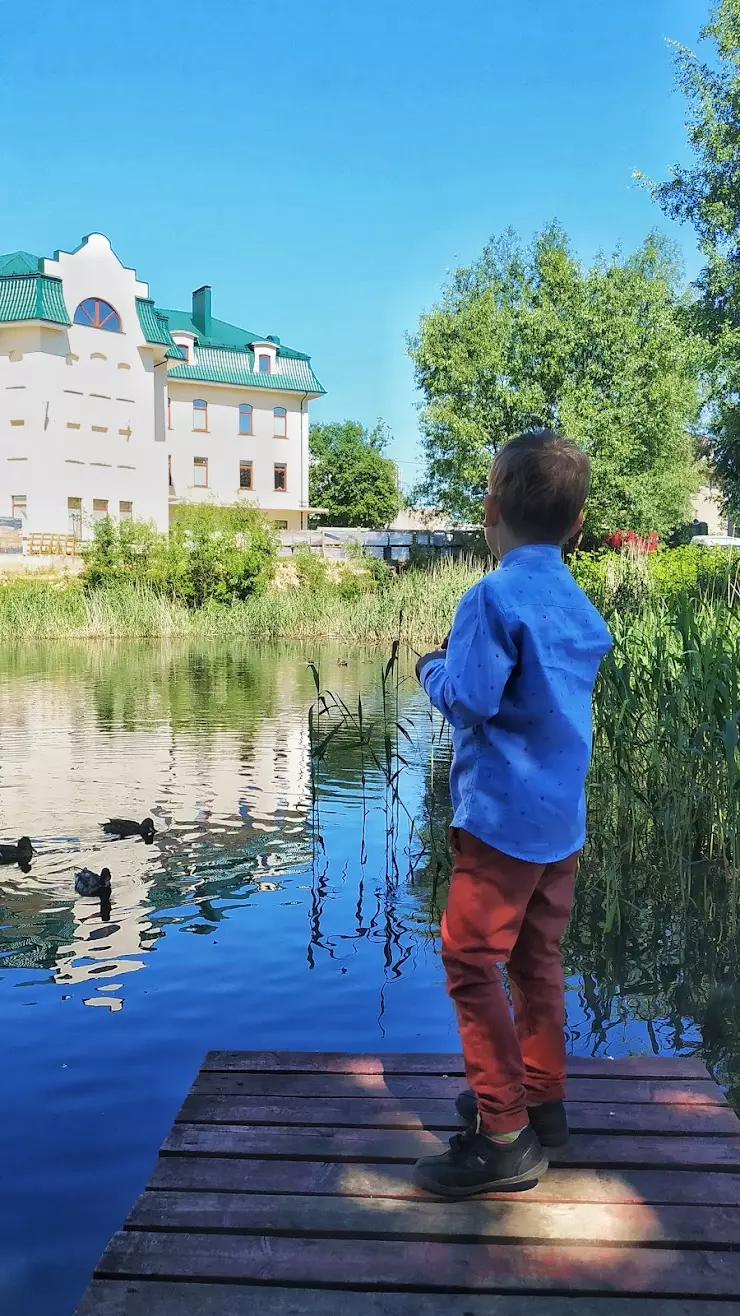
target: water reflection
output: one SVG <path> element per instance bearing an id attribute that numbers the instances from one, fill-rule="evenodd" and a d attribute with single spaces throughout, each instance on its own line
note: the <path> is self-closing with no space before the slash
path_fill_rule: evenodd
<path id="1" fill-rule="evenodd" d="M 138 1191 L 205 1050 L 214 1047 L 451 1051 L 456 1045 L 453 1013 L 443 990 L 436 920 L 446 890 L 449 742 L 404 665 L 391 695 L 394 717 L 405 721 L 398 801 L 389 801 L 380 700 L 381 655 L 310 648 L 141 643 L 20 648 L 0 654 L 0 831 L 3 839 L 31 835 L 36 851 L 30 871 L 0 867 L 0 1008 L 6 1065 L 0 1092 L 0 1155 L 15 1193 L 0 1205 L 0 1308 L 27 1313 L 70 1312 L 97 1257 Z M 738 932 L 724 893 L 709 874 L 698 873 L 695 889 L 673 891 L 652 872 L 613 873 L 596 847 L 584 856 L 576 907 L 566 943 L 571 1049 L 596 1054 L 657 1050 L 699 1053 L 740 1098 Z M 312 760 L 306 712 L 316 692 L 306 660 L 320 658 L 324 683 L 354 711 L 360 696 L 371 745 L 338 733 L 321 761 Z M 104 837 L 99 824 L 112 816 L 150 816 L 158 829 L 152 844 Z M 110 905 L 76 895 L 75 868 L 112 869 Z"/>
<path id="2" fill-rule="evenodd" d="M 5 867 L 0 876 L 0 967 L 49 969 L 55 982 L 66 984 L 129 974 L 140 968 L 167 927 L 184 927 L 201 934 L 214 930 L 235 902 L 245 901 L 253 891 L 278 890 L 272 875 L 309 865 L 310 774 L 302 667 L 292 662 L 280 670 L 273 656 L 144 646 L 112 648 L 61 647 L 53 653 L 18 650 L 4 657 L 0 687 L 0 799 L 5 833 L 20 825 L 32 835 L 36 854 L 29 872 Z M 120 841 L 104 836 L 99 823 L 121 812 L 140 817 L 152 812 L 158 831 L 150 848 L 137 838 Z M 74 894 L 74 868 L 110 866 L 113 876 L 110 907 Z"/>

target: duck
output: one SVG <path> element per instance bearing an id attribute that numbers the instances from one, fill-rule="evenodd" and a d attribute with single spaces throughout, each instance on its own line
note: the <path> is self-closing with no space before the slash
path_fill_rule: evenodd
<path id="1" fill-rule="evenodd" d="M 78 895 L 85 897 L 104 897 L 110 893 L 111 885 L 111 872 L 106 866 L 99 874 L 87 868 L 80 870 L 75 873 L 74 887 Z"/>
<path id="2" fill-rule="evenodd" d="M 10 864 L 17 863 L 23 865 L 29 865 L 34 852 L 31 840 L 27 835 L 18 839 L 17 845 L 0 844 L 0 864 Z"/>
<path id="3" fill-rule="evenodd" d="M 104 832 L 119 839 L 137 836 L 142 837 L 146 844 L 151 844 L 156 833 L 154 823 L 151 817 L 147 817 L 141 822 L 120 818 L 113 818 L 101 825 Z"/>

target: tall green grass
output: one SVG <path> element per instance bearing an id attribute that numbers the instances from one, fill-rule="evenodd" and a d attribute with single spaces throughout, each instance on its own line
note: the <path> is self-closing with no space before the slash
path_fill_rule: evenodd
<path id="1" fill-rule="evenodd" d="M 195 611 L 150 588 L 121 583 L 109 588 L 86 590 L 78 583 L 14 582 L 0 586 L 0 642 L 26 642 L 40 639 L 137 637 L 252 638 L 256 640 L 330 638 L 348 642 L 389 644 L 398 637 L 415 646 L 436 643 L 447 631 L 461 594 L 480 576 L 480 566 L 443 564 L 428 570 L 414 570 L 376 586 L 372 581 L 352 593 L 331 586 L 273 589 L 244 601 L 227 605 L 209 605 Z"/>

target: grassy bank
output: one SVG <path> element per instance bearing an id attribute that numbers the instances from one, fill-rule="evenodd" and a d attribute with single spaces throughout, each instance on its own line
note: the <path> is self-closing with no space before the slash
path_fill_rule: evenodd
<path id="1" fill-rule="evenodd" d="M 398 636 L 418 649 L 435 644 L 447 633 L 460 595 L 478 579 L 485 566 L 481 563 L 442 563 L 429 568 L 413 568 L 400 575 L 351 569 L 329 577 L 321 559 L 298 561 L 289 587 L 271 587 L 245 600 L 193 607 L 148 584 L 135 584 L 123 579 L 93 589 L 77 579 L 59 581 L 11 580 L 0 584 L 0 643 L 65 638 L 187 637 L 209 639 L 233 636 L 257 640 L 329 638 L 347 642 L 388 644 Z M 678 612 L 694 599 L 721 607 L 734 604 L 738 596 L 738 565 L 726 552 L 688 548 L 666 551 L 643 560 L 611 554 L 576 559 L 572 566 L 578 579 L 607 617 Z"/>
<path id="2" fill-rule="evenodd" d="M 265 640 L 281 638 L 334 638 L 344 642 L 389 643 L 402 632 L 405 639 L 416 646 L 434 643 L 446 633 L 460 594 L 478 578 L 481 568 L 449 565 L 426 571 L 414 571 L 349 595 L 329 584 L 317 590 L 309 586 L 269 590 L 244 602 L 193 610 L 154 590 L 124 584 L 87 591 L 78 583 L 11 582 L 0 587 L 0 643 L 66 638 L 165 637 L 222 638 L 231 636 Z"/>

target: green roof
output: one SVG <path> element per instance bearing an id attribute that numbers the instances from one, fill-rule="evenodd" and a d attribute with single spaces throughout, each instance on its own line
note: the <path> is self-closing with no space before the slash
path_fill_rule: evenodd
<path id="1" fill-rule="evenodd" d="M 32 253 L 20 251 L 0 256 L 0 277 L 13 275 L 34 274 L 40 272 L 40 259 Z"/>
<path id="2" fill-rule="evenodd" d="M 296 354 L 287 359 L 283 359 L 282 348 L 278 357 L 276 370 L 268 375 L 254 371 L 254 359 L 252 351 L 200 345 L 196 351 L 196 360 L 191 364 L 176 366 L 168 370 L 168 378 L 175 380 L 187 380 L 225 384 L 276 391 L 303 392 L 321 394 L 325 391 L 312 370 L 309 358 Z"/>
<path id="3" fill-rule="evenodd" d="M 70 322 L 64 301 L 61 280 L 36 273 L 23 275 L 19 274 L 0 277 L 0 324 L 31 320 L 42 320 L 67 326 Z"/>
<path id="4" fill-rule="evenodd" d="M 169 349 L 166 354 L 168 359 L 175 359 L 184 360 L 186 354 L 172 341 L 168 328 L 167 321 L 164 315 L 156 309 L 152 300 L 137 297 L 136 302 L 137 315 L 145 339 L 148 343 L 164 345 Z"/>
<path id="5" fill-rule="evenodd" d="M 170 333 L 184 332 L 194 335 L 198 344 L 194 360 L 191 364 L 169 368 L 168 378 L 229 384 L 270 390 L 307 392 L 321 394 L 325 391 L 312 370 L 309 356 L 274 340 L 277 352 L 276 370 L 269 374 L 260 374 L 254 370 L 254 354 L 248 344 L 268 341 L 264 336 L 212 317 L 210 335 L 204 336 L 188 312 L 158 308 L 157 311 L 167 322 Z"/>

